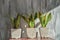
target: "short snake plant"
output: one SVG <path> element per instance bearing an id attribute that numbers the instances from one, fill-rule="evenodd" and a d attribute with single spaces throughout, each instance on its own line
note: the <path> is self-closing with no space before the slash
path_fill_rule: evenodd
<path id="1" fill-rule="evenodd" d="M 16 18 L 11 17 L 10 20 L 11 18 L 11 22 L 13 26 L 13 28 L 17 29 L 18 27 L 19 29 L 20 21 L 20 17 L 21 19 L 20 13 L 19 15 L 18 13 Z"/>

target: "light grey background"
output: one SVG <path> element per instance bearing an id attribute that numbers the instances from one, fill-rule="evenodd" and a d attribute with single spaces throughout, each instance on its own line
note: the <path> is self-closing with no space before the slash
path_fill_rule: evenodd
<path id="1" fill-rule="evenodd" d="M 45 12 L 47 12 L 58 6 L 58 5 L 60 5 L 60 0 L 0 0 L 0 34 L 1 36 L 0 36 L 0 40 L 8 40 L 9 37 L 11 36 L 9 34 L 11 33 L 9 31 L 10 31 L 11 23 L 9 18 L 11 15 L 12 17 L 16 17 L 17 14 L 19 12 L 20 14 L 25 15 L 32 13 L 32 12 L 40 11 L 45 13 Z M 57 25 L 56 25 L 56 32 L 57 32 L 57 34 L 60 34 L 59 29 L 60 27 L 59 27 L 60 26 L 59 23 L 60 21 L 59 21 L 60 19 L 59 19 L 60 13 L 59 13 L 60 11 L 59 11 L 60 9 L 58 8 L 57 10 L 55 10 L 55 13 L 57 13 L 57 18 L 58 20 L 56 20 L 57 21 Z M 22 27 L 22 24 L 24 26 L 23 23 L 25 24 L 24 20 L 23 23 L 21 23 L 21 27 Z M 21 21 L 22 22 L 23 19 Z M 60 39 L 57 39 L 60 40 Z M 59 10 L 58 10 L 59 9 Z M 58 27 L 57 27 L 58 26 Z M 58 35 L 59 36 L 59 35 Z M 59 37 L 58 38 L 59 38 Z"/>

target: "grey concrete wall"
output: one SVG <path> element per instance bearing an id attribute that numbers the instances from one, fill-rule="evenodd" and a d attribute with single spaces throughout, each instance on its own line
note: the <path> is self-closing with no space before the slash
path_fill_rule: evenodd
<path id="1" fill-rule="evenodd" d="M 11 26 L 10 22 L 11 23 L 9 18 L 10 16 L 15 17 L 16 17 L 16 16 L 18 12 L 23 15 L 26 15 L 31 13 L 34 12 L 38 11 L 47 12 L 52 9 L 58 6 L 59 4 L 60 6 L 60 0 L 0 0 L 0 31 L 1 37 L 0 35 L 0 40 L 8 40 L 10 32 L 9 31 Z M 23 25 L 21 22 L 21 27 Z"/>

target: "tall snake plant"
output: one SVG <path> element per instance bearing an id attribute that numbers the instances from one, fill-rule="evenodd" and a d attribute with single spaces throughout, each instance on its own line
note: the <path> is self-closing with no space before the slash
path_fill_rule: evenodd
<path id="1" fill-rule="evenodd" d="M 51 13 L 41 14 L 43 13 L 37 12 L 35 14 L 35 18 L 33 19 L 39 18 L 41 26 L 43 27 L 47 27 L 46 26 L 51 19 L 52 17 Z"/>
<path id="2" fill-rule="evenodd" d="M 39 19 L 40 19 L 41 26 L 44 28 L 45 26 L 46 28 L 46 26 L 51 19 L 52 17 L 51 13 L 49 13 L 41 15 Z"/>

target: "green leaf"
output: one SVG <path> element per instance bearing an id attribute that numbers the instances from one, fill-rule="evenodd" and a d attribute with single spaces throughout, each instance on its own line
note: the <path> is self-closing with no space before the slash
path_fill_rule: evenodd
<path id="1" fill-rule="evenodd" d="M 39 19 L 42 14 L 41 12 L 38 12 L 37 16 Z"/>
<path id="2" fill-rule="evenodd" d="M 18 28 L 20 24 L 20 22 L 21 16 L 19 15 L 18 14 L 15 22 L 16 28 Z"/>
<path id="3" fill-rule="evenodd" d="M 33 18 L 32 13 L 29 18 L 29 21 L 33 20 Z"/>
<path id="4" fill-rule="evenodd" d="M 12 23 L 14 22 L 14 18 L 12 16 L 10 19 Z"/>
<path id="5" fill-rule="evenodd" d="M 39 12 L 36 12 L 34 17 L 34 21 L 36 18 L 41 18 L 39 17 L 43 14 Z"/>
<path id="6" fill-rule="evenodd" d="M 46 26 L 51 19 L 52 18 L 51 13 L 48 13 L 46 17 Z"/>
<path id="7" fill-rule="evenodd" d="M 30 28 L 34 28 L 34 16 L 31 14 L 29 18 L 29 26 Z"/>
<path id="8" fill-rule="evenodd" d="M 34 18 L 35 20 L 37 17 L 37 13 L 36 11 Z"/>
<path id="9" fill-rule="evenodd" d="M 30 21 L 29 24 L 30 28 L 34 28 L 34 21 Z"/>
<path id="10" fill-rule="evenodd" d="M 46 27 L 45 23 L 46 17 L 46 15 L 43 16 L 42 17 L 41 15 L 40 20 L 42 27 Z"/>
<path id="11" fill-rule="evenodd" d="M 10 18 L 11 22 L 14 27 L 14 22 L 15 18 L 11 17 Z"/>

